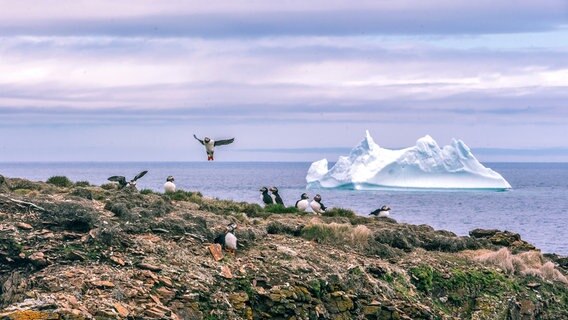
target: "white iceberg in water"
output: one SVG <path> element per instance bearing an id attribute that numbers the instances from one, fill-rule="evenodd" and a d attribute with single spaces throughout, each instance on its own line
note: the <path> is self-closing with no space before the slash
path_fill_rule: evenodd
<path id="1" fill-rule="evenodd" d="M 387 188 L 469 189 L 478 189 L 501 190 L 510 189 L 511 185 L 498 173 L 482 165 L 474 156 L 465 143 L 460 140 L 453 139 L 451 144 L 440 148 L 434 139 L 428 135 L 418 139 L 415 146 L 399 150 L 393 150 L 382 148 L 375 143 L 367 130 L 366 137 L 346 156 L 340 156 L 338 160 L 333 167 L 329 170 L 327 158 L 312 163 L 306 177 L 308 188 L 338 188 L 362 190 L 368 189 Z"/>

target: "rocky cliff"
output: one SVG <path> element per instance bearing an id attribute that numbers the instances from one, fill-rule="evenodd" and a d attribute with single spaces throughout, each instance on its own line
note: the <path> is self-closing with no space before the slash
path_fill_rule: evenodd
<path id="1" fill-rule="evenodd" d="M 5 319 L 457 319 L 568 319 L 568 281 L 565 277 L 568 259 L 554 255 L 545 256 L 514 233 L 496 230 L 473 230 L 468 238 L 422 225 L 401 224 L 391 219 L 358 217 L 348 210 L 332 209 L 326 217 L 296 213 L 288 208 L 262 208 L 258 205 L 205 198 L 198 193 L 179 191 L 171 195 L 127 188 L 119 190 L 112 185 L 92 186 L 85 182 L 34 182 L 0 177 L 0 318 Z M 224 253 L 211 243 L 230 221 L 237 223 L 238 250 L 235 255 Z"/>

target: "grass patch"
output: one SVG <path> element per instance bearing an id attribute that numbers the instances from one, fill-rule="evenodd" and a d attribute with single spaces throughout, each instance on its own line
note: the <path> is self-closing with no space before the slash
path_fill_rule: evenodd
<path id="1" fill-rule="evenodd" d="M 153 194 L 154 192 L 154 191 L 150 189 L 146 189 L 148 188 L 144 189 L 143 189 L 139 191 L 141 195 L 142 194 L 144 195 Z"/>
<path id="2" fill-rule="evenodd" d="M 98 219 L 98 213 L 89 207 L 83 206 L 77 203 L 64 202 L 60 203 L 54 204 L 50 203 L 43 206 L 49 211 L 42 213 L 42 218 L 43 220 L 54 224 L 65 230 L 82 232 L 86 232 L 92 229 Z"/>
<path id="3" fill-rule="evenodd" d="M 334 207 L 325 211 L 322 215 L 324 216 L 331 217 L 343 217 L 354 218 L 357 216 L 355 212 L 351 210 L 347 209 Z"/>
<path id="4" fill-rule="evenodd" d="M 89 189 L 81 187 L 77 188 L 74 188 L 70 194 L 74 196 L 77 196 L 85 199 L 92 200 L 93 200 L 93 194 Z"/>
<path id="5" fill-rule="evenodd" d="M 105 190 L 116 190 L 117 188 L 117 184 L 115 183 L 105 183 L 100 186 L 100 187 Z"/>
<path id="6" fill-rule="evenodd" d="M 10 189 L 13 191 L 20 189 L 35 190 L 41 190 L 41 188 L 40 184 L 27 180 L 19 178 L 12 178 L 14 179 L 10 179 L 9 184 Z"/>
<path id="7" fill-rule="evenodd" d="M 513 255 L 508 248 L 501 248 L 500 250 L 493 252 L 486 253 L 476 257 L 475 259 L 485 264 L 499 267 L 499 268 L 508 273 L 539 277 L 542 279 L 560 282 L 568 285 L 568 279 L 558 270 L 557 270 L 552 262 L 545 262 L 540 252 L 533 251 L 525 252 L 519 254 Z"/>
<path id="8" fill-rule="evenodd" d="M 105 206 L 105 210 L 109 210 L 122 220 L 136 222 L 141 218 L 150 218 L 161 217 L 172 211 L 173 207 L 169 202 L 160 196 L 155 194 L 150 194 L 144 195 L 132 190 L 127 190 L 122 192 L 118 192 L 111 195 L 111 198 L 107 199 Z"/>
<path id="9" fill-rule="evenodd" d="M 269 223 L 266 229 L 267 233 L 270 234 L 286 234 L 294 236 L 299 236 L 301 235 L 303 226 L 294 226 L 286 224 L 284 224 L 278 221 L 274 221 L 274 222 Z"/>
<path id="10" fill-rule="evenodd" d="M 270 204 L 272 205 L 267 205 L 264 209 L 264 211 L 271 213 L 283 213 L 281 214 L 290 213 L 296 213 L 298 212 L 297 208 L 293 207 L 285 207 L 284 205 L 278 204 Z"/>
<path id="11" fill-rule="evenodd" d="M 229 215 L 237 213 L 245 213 L 249 217 L 266 217 L 270 215 L 270 213 L 266 213 L 260 205 L 244 202 L 236 202 L 228 200 L 206 200 L 201 205 L 201 209 L 207 211 L 222 215 Z"/>
<path id="12" fill-rule="evenodd" d="M 179 201 L 185 201 L 200 204 L 203 202 L 203 195 L 199 192 L 193 192 L 181 190 L 176 190 L 175 192 L 171 193 L 166 193 L 162 196 L 168 200 Z"/>
<path id="13" fill-rule="evenodd" d="M 65 176 L 52 176 L 46 181 L 49 185 L 50 184 L 60 187 L 68 188 L 73 186 L 73 182 L 68 178 Z"/>
<path id="14" fill-rule="evenodd" d="M 340 245 L 345 244 L 361 248 L 367 247 L 371 236 L 371 231 L 364 225 L 353 226 L 350 224 L 344 224 L 334 223 L 326 224 L 321 222 L 313 221 L 301 230 L 301 236 L 306 239 L 316 241 L 322 243 L 327 243 L 335 245 Z"/>
<path id="15" fill-rule="evenodd" d="M 76 183 L 75 181 L 75 186 L 78 187 L 89 187 L 90 185 L 91 184 L 87 181 L 77 181 Z"/>

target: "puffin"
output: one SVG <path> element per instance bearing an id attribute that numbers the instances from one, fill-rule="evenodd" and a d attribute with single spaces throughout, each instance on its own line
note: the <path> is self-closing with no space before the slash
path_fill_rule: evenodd
<path id="1" fill-rule="evenodd" d="M 389 206 L 385 205 L 384 205 L 380 208 L 375 210 L 368 215 L 373 215 L 377 217 L 389 217 L 391 208 Z"/>
<path id="2" fill-rule="evenodd" d="M 309 200 L 308 202 L 309 197 L 307 193 L 303 193 L 301 196 L 301 199 L 296 202 L 295 206 L 299 211 L 304 212 L 309 206 Z"/>
<path id="3" fill-rule="evenodd" d="M 173 193 L 176 191 L 176 187 L 174 183 L 174 179 L 175 180 L 173 176 L 168 176 L 164 185 L 164 189 L 165 193 Z"/>
<path id="4" fill-rule="evenodd" d="M 264 187 L 263 187 L 259 190 L 261 193 L 261 199 L 265 205 L 270 205 L 275 203 L 273 198 L 268 194 L 268 188 Z"/>
<path id="5" fill-rule="evenodd" d="M 119 189 L 122 189 L 127 186 L 131 187 L 135 187 L 136 185 L 136 181 L 146 175 L 148 171 L 144 170 L 136 175 L 133 179 L 128 182 L 127 182 L 125 177 L 123 176 L 112 176 L 107 179 L 110 181 L 117 182 L 119 186 Z"/>
<path id="6" fill-rule="evenodd" d="M 278 188 L 274 186 L 269 189 L 269 190 L 272 194 L 273 200 L 276 204 L 284 205 L 283 201 L 278 192 Z"/>
<path id="7" fill-rule="evenodd" d="M 216 146 L 227 145 L 233 143 L 235 138 L 228 139 L 222 140 L 218 140 L 216 141 L 207 137 L 206 136 L 203 140 L 199 139 L 194 133 L 193 137 L 198 141 L 205 147 L 208 158 L 208 161 L 213 161 L 214 159 L 214 150 Z"/>
<path id="8" fill-rule="evenodd" d="M 319 214 L 321 214 L 325 212 L 326 208 L 324 204 L 322 203 L 321 202 L 322 197 L 318 194 L 316 194 L 316 195 L 311 202 L 310 205 L 314 213 Z"/>
<path id="9" fill-rule="evenodd" d="M 231 223 L 226 226 L 224 233 L 223 233 L 219 235 L 214 239 L 214 243 L 218 243 L 219 244 L 226 250 L 230 252 L 234 255 L 236 251 L 237 247 L 237 239 L 234 233 L 237 227 L 237 223 Z"/>

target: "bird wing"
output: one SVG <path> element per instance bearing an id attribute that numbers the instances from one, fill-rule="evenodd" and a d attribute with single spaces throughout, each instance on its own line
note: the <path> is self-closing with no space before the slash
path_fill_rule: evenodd
<path id="1" fill-rule="evenodd" d="M 214 142 L 214 146 L 217 146 L 226 145 L 230 144 L 234 142 L 235 138 L 230 138 L 232 139 L 221 140 L 217 140 Z"/>
<path id="2" fill-rule="evenodd" d="M 197 137 L 194 133 L 193 137 L 203 145 L 205 145 L 204 141 L 198 138 Z"/>
<path id="3" fill-rule="evenodd" d="M 120 184 L 126 184 L 126 178 L 123 176 L 112 176 L 107 179 L 110 181 L 118 182 Z"/>
<path id="4" fill-rule="evenodd" d="M 214 243 L 218 243 L 219 244 L 223 247 L 225 247 L 225 233 L 221 233 L 223 234 L 219 234 L 214 240 Z"/>
<path id="5" fill-rule="evenodd" d="M 145 170 L 141 172 L 134 177 L 132 181 L 135 181 L 139 179 L 145 175 L 146 175 L 148 171 L 146 170 Z"/>

